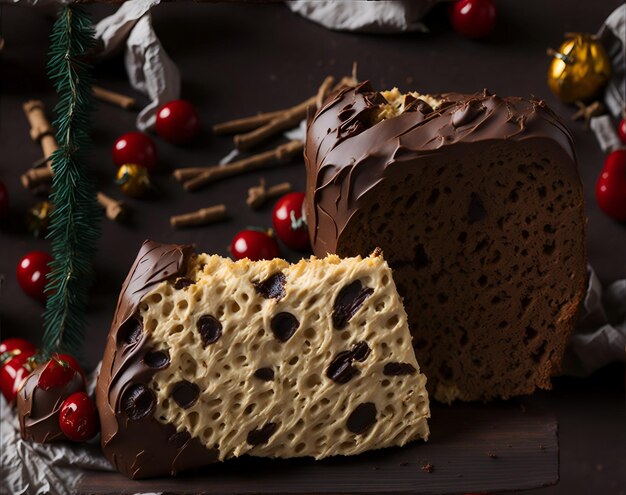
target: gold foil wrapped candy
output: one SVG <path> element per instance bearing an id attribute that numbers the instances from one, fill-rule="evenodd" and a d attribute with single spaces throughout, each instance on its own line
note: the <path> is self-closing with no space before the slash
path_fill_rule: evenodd
<path id="1" fill-rule="evenodd" d="M 37 238 L 44 237 L 49 224 L 49 216 L 52 210 L 52 204 L 46 200 L 37 203 L 27 210 L 26 215 L 26 223 L 28 231 Z"/>
<path id="2" fill-rule="evenodd" d="M 116 178 L 116 182 L 120 187 L 123 193 L 131 197 L 140 197 L 144 195 L 152 188 L 147 169 L 135 164 L 126 164 L 121 166 L 118 170 Z"/>
<path id="3" fill-rule="evenodd" d="M 558 51 L 548 50 L 548 54 L 553 57 L 548 70 L 548 85 L 552 92 L 562 101 L 566 103 L 572 103 L 576 101 L 588 101 L 595 97 L 606 85 L 611 75 L 611 63 L 602 45 L 593 35 L 582 33 L 569 33 Z"/>

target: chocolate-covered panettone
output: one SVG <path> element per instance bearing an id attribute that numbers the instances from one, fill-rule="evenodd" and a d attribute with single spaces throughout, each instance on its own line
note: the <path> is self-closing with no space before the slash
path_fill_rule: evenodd
<path id="1" fill-rule="evenodd" d="M 333 94 L 309 122 L 305 151 L 307 170 L 306 214 L 315 255 L 351 256 L 370 252 L 376 246 L 383 248 L 408 314 L 416 355 L 428 379 L 429 389 L 439 401 L 482 400 L 530 393 L 537 388 L 550 388 L 550 377 L 558 371 L 566 342 L 573 327 L 585 284 L 585 223 L 582 188 L 571 137 L 567 129 L 543 101 L 512 97 L 502 98 L 488 93 L 427 95 L 401 94 L 396 90 L 379 93 L 368 82 Z"/>
<path id="2" fill-rule="evenodd" d="M 387 264 L 379 251 L 366 258 L 313 258 L 291 265 L 280 259 L 256 262 L 227 260 L 218 256 L 195 255 L 190 246 L 162 245 L 146 240 L 124 284 L 107 343 L 96 391 L 104 452 L 117 469 L 132 478 L 168 475 L 240 455 L 283 457 L 351 455 L 370 449 L 397 445 L 428 436 L 429 407 L 425 379 L 415 359 L 405 312 Z"/>

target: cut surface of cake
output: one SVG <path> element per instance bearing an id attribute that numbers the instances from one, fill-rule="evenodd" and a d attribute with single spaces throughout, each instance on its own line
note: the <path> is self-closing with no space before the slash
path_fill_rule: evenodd
<path id="1" fill-rule="evenodd" d="M 306 216 L 315 255 L 320 257 L 332 252 L 344 257 L 367 253 L 379 245 L 394 272 L 395 282 L 407 310 L 416 356 L 428 379 L 429 390 L 438 401 L 481 400 L 531 393 L 537 388 L 550 388 L 550 377 L 559 371 L 562 355 L 584 293 L 586 274 L 584 200 L 571 135 L 557 116 L 541 101 L 512 97 L 501 98 L 486 91 L 470 95 L 447 93 L 437 95 L 403 94 L 396 90 L 378 92 L 365 82 L 331 95 L 309 123 L 305 149 L 307 172 Z"/>
<path id="2" fill-rule="evenodd" d="M 428 439 L 429 408 L 425 376 L 421 374 L 413 351 L 406 316 L 389 268 L 379 251 L 365 258 L 311 258 L 292 265 L 280 259 L 256 262 L 195 254 L 190 246 L 162 245 L 146 240 L 125 282 L 107 343 L 96 392 L 102 427 L 102 448 L 112 464 L 133 479 L 172 474 L 241 455 L 287 458 L 309 456 L 318 459 L 336 455 L 351 455 L 372 449 L 402 445 L 414 439 Z"/>

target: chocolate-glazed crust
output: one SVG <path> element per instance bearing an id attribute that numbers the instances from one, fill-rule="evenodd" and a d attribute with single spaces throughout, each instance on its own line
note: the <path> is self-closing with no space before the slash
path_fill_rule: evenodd
<path id="1" fill-rule="evenodd" d="M 64 400 L 70 395 L 78 391 L 84 390 L 84 380 L 80 373 L 75 373 L 70 381 L 62 387 L 55 387 L 45 391 L 37 386 L 40 376 L 48 364 L 44 363 L 38 366 L 27 378 L 18 393 L 17 402 L 19 421 L 22 438 L 26 440 L 41 443 L 47 443 L 66 439 L 59 426 L 59 413 Z"/>
<path id="2" fill-rule="evenodd" d="M 541 100 L 493 96 L 487 91 L 470 95 L 454 93 L 434 95 L 443 102 L 434 112 L 431 108 L 416 105 L 401 115 L 372 125 L 372 118 L 384 99 L 367 81 L 355 87 L 344 89 L 328 99 L 309 124 L 304 154 L 307 167 L 306 216 L 314 253 L 318 257 L 337 252 L 338 240 L 355 210 L 368 206 L 376 196 L 372 192 L 378 182 L 390 178 L 402 169 L 407 157 L 414 159 L 440 152 L 457 144 L 467 144 L 496 140 L 531 141 L 535 139 L 544 139 L 556 142 L 571 158 L 571 168 L 563 171 L 579 182 L 572 137 L 558 117 Z"/>
<path id="3" fill-rule="evenodd" d="M 174 475 L 179 471 L 192 469 L 217 461 L 217 451 L 208 449 L 197 440 L 184 432 L 177 432 L 173 426 L 166 426 L 158 422 L 153 415 L 154 401 L 149 400 L 154 395 L 150 389 L 153 375 L 159 370 L 147 365 L 142 357 L 153 350 L 146 347 L 146 334 L 142 331 L 138 339 L 123 335 L 123 329 L 137 325 L 131 320 L 137 317 L 139 303 L 142 297 L 162 281 L 185 274 L 186 262 L 193 252 L 193 247 L 186 245 L 163 245 L 150 241 L 145 241 L 123 285 L 107 342 L 101 369 L 96 388 L 96 400 L 101 423 L 101 442 L 103 451 L 112 464 L 121 472 L 134 479 L 150 477 L 168 472 Z M 152 409 L 145 414 L 142 408 Z"/>

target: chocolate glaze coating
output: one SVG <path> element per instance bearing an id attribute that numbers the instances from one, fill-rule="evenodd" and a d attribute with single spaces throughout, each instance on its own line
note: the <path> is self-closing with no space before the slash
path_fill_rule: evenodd
<path id="1" fill-rule="evenodd" d="M 428 156 L 454 145 L 499 140 L 530 141 L 536 139 L 546 139 L 559 144 L 572 159 L 572 167 L 568 172 L 578 181 L 572 137 L 559 118 L 540 100 L 515 97 L 499 97 L 486 91 L 470 95 L 453 93 L 434 95 L 443 102 L 435 111 L 418 105 L 411 105 L 410 110 L 394 118 L 386 119 L 372 126 L 372 119 L 377 109 L 385 100 L 367 81 L 355 87 L 347 88 L 330 97 L 309 123 L 304 153 L 307 170 L 306 216 L 314 254 L 319 257 L 336 252 L 339 239 L 353 213 L 376 200 L 375 187 L 379 182 L 393 177 L 405 167 L 419 165 L 420 156 Z"/>
<path id="2" fill-rule="evenodd" d="M 117 469 L 131 478 L 145 478 L 169 472 L 174 475 L 178 472 L 199 467 L 217 461 L 217 451 L 208 449 L 196 439 L 175 430 L 174 426 L 159 423 L 152 413 L 140 416 L 137 420 L 130 419 L 124 410 L 121 398 L 129 387 L 139 385 L 150 388 L 156 370 L 146 365 L 142 358 L 148 352 L 146 335 L 143 331 L 138 340 L 130 342 L 117 338 L 117 333 L 130 318 L 138 317 L 139 301 L 158 284 L 165 280 L 185 274 L 186 262 L 193 252 L 192 247 L 187 245 L 164 245 L 149 241 L 145 241 L 123 285 L 106 345 L 102 366 L 96 388 L 96 401 L 101 423 L 101 442 L 104 453 Z"/>
<path id="3" fill-rule="evenodd" d="M 64 400 L 73 393 L 84 390 L 84 381 L 80 373 L 75 373 L 73 377 L 66 385 L 45 390 L 38 387 L 39 377 L 46 367 L 47 362 L 36 367 L 25 381 L 19 391 L 17 398 L 18 417 L 22 437 L 26 440 L 41 443 L 47 443 L 66 439 L 59 426 L 59 414 Z"/>

